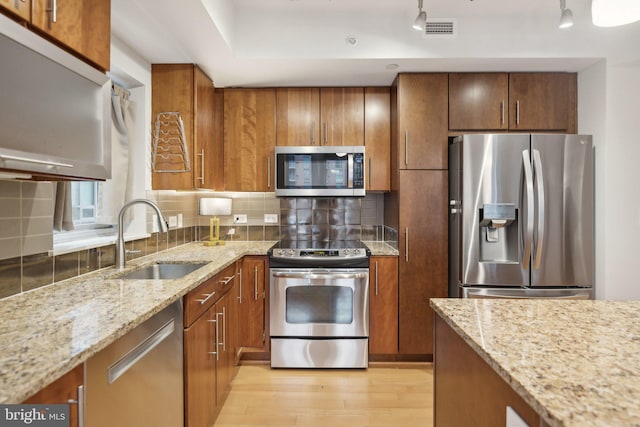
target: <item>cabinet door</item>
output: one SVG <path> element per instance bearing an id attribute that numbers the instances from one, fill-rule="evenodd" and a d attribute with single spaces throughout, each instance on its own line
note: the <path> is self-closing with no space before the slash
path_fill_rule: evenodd
<path id="1" fill-rule="evenodd" d="M 506 130 L 508 126 L 508 73 L 449 73 L 449 129 L 454 130 Z"/>
<path id="2" fill-rule="evenodd" d="M 509 128 L 513 130 L 535 130 L 575 132 L 576 84 L 575 74 L 569 73 L 509 73 Z"/>
<path id="3" fill-rule="evenodd" d="M 79 424 L 80 405 L 84 405 L 84 391 L 83 387 L 84 379 L 84 365 L 81 364 L 23 402 L 27 404 L 70 404 L 70 427 L 77 427 Z"/>
<path id="4" fill-rule="evenodd" d="M 389 256 L 373 256 L 370 261 L 370 287 L 369 291 L 370 299 L 370 319 L 369 352 L 373 354 L 396 354 L 398 350 L 398 258 Z"/>
<path id="5" fill-rule="evenodd" d="M 5 10 L 12 14 L 16 15 L 25 20 L 29 21 L 31 17 L 31 0 L 0 0 L 0 12 L 4 12 Z"/>
<path id="6" fill-rule="evenodd" d="M 321 140 L 319 144 L 333 146 L 355 146 L 364 144 L 364 88 L 344 88 L 321 88 L 320 93 Z"/>
<path id="7" fill-rule="evenodd" d="M 447 297 L 448 287 L 448 240 L 447 171 L 400 171 L 399 214 L 400 218 L 399 243 L 400 254 L 399 263 L 399 333 L 399 352 L 405 354 L 433 354 L 433 313 L 429 307 L 429 298 Z"/>
<path id="8" fill-rule="evenodd" d="M 308 145 L 320 145 L 320 92 L 318 88 L 278 88 L 276 91 L 276 121 L 276 144 L 285 146 Z"/>
<path id="9" fill-rule="evenodd" d="M 276 95 L 274 89 L 224 89 L 224 160 L 225 191 L 273 191 L 274 177 L 274 153 L 276 124 L 275 111 Z"/>
<path id="10" fill-rule="evenodd" d="M 399 74 L 397 85 L 397 114 L 398 126 L 397 131 L 398 161 L 399 169 L 447 169 L 448 117 L 448 75 L 444 73 L 428 73 L 426 74 Z"/>
<path id="11" fill-rule="evenodd" d="M 391 135 L 390 130 L 390 93 L 389 88 L 383 87 L 367 87 L 364 94 L 365 152 L 367 158 L 367 162 L 365 167 L 367 171 L 366 186 L 367 191 L 390 191 L 390 139 Z"/>
<path id="12" fill-rule="evenodd" d="M 231 293 L 227 292 L 215 305 L 216 316 L 219 330 L 218 343 L 218 350 L 219 355 L 216 368 L 216 404 L 218 408 L 221 408 L 230 390 L 230 385 L 233 373 L 230 355 L 234 352 L 229 343 L 230 334 L 229 323 L 229 311 L 230 307 Z"/>
<path id="13" fill-rule="evenodd" d="M 193 190 L 194 181 L 193 164 L 195 159 L 193 155 L 194 125 L 194 64 L 152 64 L 152 139 L 155 139 L 155 130 L 158 114 L 164 112 L 180 112 L 182 119 L 190 169 L 185 172 L 177 172 L 184 169 L 184 163 L 175 160 L 180 156 L 173 156 L 165 158 L 160 156 L 165 154 L 160 150 L 156 159 L 156 170 L 176 170 L 176 172 L 160 172 L 152 171 L 152 187 L 156 190 Z M 172 134 L 171 138 L 172 150 L 178 151 L 179 139 Z M 175 125 L 170 130 L 175 131 Z"/>
<path id="14" fill-rule="evenodd" d="M 110 48 L 111 18 L 110 0 L 33 0 L 32 7 L 31 21 L 33 26 L 81 55 L 103 70 L 110 70 Z"/>
<path id="15" fill-rule="evenodd" d="M 194 188 L 211 189 L 216 189 L 215 184 L 215 170 L 222 166 L 222 159 L 215 155 L 214 101 L 214 90 L 213 82 L 197 65 L 194 69 L 194 100 L 193 104 L 194 114 L 194 163 L 193 168 L 195 177 Z"/>
<path id="16" fill-rule="evenodd" d="M 216 412 L 216 354 L 211 354 L 217 352 L 216 335 L 216 328 L 220 328 L 216 318 L 215 304 L 188 328 L 184 332 L 185 412 L 186 427 L 207 427 L 213 424 Z M 218 337 L 221 331 L 218 329 Z"/>
<path id="17" fill-rule="evenodd" d="M 265 292 L 265 257 L 250 256 L 243 259 L 241 295 L 239 308 L 240 312 L 239 337 L 239 345 L 243 347 L 248 347 L 260 349 L 264 348 L 265 342 L 265 314 L 264 310 Z"/>

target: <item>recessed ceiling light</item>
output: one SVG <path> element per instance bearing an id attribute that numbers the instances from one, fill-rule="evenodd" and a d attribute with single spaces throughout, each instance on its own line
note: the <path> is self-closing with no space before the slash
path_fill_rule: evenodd
<path id="1" fill-rule="evenodd" d="M 349 47 L 353 47 L 357 45 L 358 41 L 356 37 L 354 36 L 347 36 L 345 40 L 346 43 Z"/>
<path id="2" fill-rule="evenodd" d="M 394 70 L 398 68 L 399 66 L 398 64 L 392 63 L 391 64 L 387 64 L 385 68 L 389 70 Z"/>

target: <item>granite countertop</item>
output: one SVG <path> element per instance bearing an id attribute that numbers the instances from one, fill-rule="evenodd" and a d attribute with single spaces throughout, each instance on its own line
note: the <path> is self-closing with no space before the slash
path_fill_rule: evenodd
<path id="1" fill-rule="evenodd" d="M 364 241 L 363 243 L 369 248 L 373 256 L 399 256 L 399 251 L 395 248 L 385 242 L 379 241 Z"/>
<path id="2" fill-rule="evenodd" d="M 640 301 L 570 301 L 471 299 L 431 299 L 431 306 L 550 426 L 640 426 Z"/>
<path id="3" fill-rule="evenodd" d="M 125 272 L 158 261 L 184 262 L 188 263 L 207 262 L 207 265 L 179 279 L 169 280 L 123 280 L 113 276 L 124 274 L 111 267 L 1 300 L 0 307 L 0 404 L 20 402 L 83 362 L 226 267 L 246 255 L 265 255 L 274 242 L 228 242 L 226 246 L 207 247 L 199 243 L 192 243 L 128 262 Z"/>
<path id="4" fill-rule="evenodd" d="M 0 305 L 0 370 L 0 403 L 19 403 L 89 358 L 223 269 L 246 255 L 265 255 L 275 241 L 229 242 L 224 246 L 207 247 L 196 242 L 128 262 L 125 272 L 159 261 L 194 263 L 207 262 L 207 265 L 179 279 L 171 280 L 123 280 L 116 278 L 123 274 L 111 267 L 1 300 Z M 397 251 L 384 242 L 365 242 L 374 255 L 397 255 Z"/>

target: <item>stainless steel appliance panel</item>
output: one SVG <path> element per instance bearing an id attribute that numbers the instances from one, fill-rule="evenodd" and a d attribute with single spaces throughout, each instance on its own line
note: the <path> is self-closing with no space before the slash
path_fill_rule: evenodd
<path id="1" fill-rule="evenodd" d="M 369 332 L 368 289 L 368 269 L 281 269 L 271 268 L 270 273 L 270 336 L 275 337 L 367 337 Z"/>
<path id="2" fill-rule="evenodd" d="M 278 368 L 368 368 L 368 338 L 354 339 L 335 339 L 271 338 L 271 368 Z"/>
<path id="3" fill-rule="evenodd" d="M 174 303 L 86 361 L 85 387 L 86 393 L 86 417 L 87 425 L 93 427 L 134 426 L 184 426 L 183 387 L 183 319 L 182 300 Z"/>
<path id="4" fill-rule="evenodd" d="M 590 287 L 594 285 L 594 159 L 594 150 L 591 136 L 569 135 L 531 135 L 531 150 L 534 170 L 535 194 L 535 223 L 532 256 L 532 287 L 569 286 Z"/>
<path id="5" fill-rule="evenodd" d="M 529 284 L 529 274 L 526 267 L 523 230 L 529 225 L 523 211 L 527 209 L 526 202 L 524 208 L 520 190 L 525 181 L 525 164 L 522 154 L 529 149 L 529 135 L 511 134 L 479 134 L 477 135 L 466 135 L 453 144 L 459 144 L 460 168 L 458 172 L 461 188 L 460 199 L 452 199 L 452 203 L 459 203 L 457 215 L 461 215 L 461 242 L 459 268 L 461 272 L 458 276 L 460 283 L 467 285 L 479 285 L 491 283 L 496 286 L 525 286 Z M 488 205 L 509 204 L 515 207 L 516 221 L 505 227 L 494 229 L 496 234 L 495 242 L 489 242 L 489 227 L 479 225 L 483 220 L 483 214 Z"/>
<path id="6" fill-rule="evenodd" d="M 542 289 L 520 288 L 484 288 L 462 287 L 462 298 L 479 298 L 498 299 L 502 298 L 515 299 L 581 299 L 583 300 L 592 298 L 591 289 Z"/>

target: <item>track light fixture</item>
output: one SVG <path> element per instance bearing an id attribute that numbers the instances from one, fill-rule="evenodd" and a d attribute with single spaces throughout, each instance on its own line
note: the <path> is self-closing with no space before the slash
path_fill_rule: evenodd
<path id="1" fill-rule="evenodd" d="M 573 18 L 572 11 L 566 7 L 566 0 L 560 0 L 561 18 L 560 16 L 559 27 L 561 29 L 571 28 L 574 24 Z"/>
<path id="2" fill-rule="evenodd" d="M 423 0 L 418 0 L 418 5 L 419 11 L 417 16 L 412 27 L 416 30 L 419 31 L 424 31 L 426 26 L 426 22 L 427 18 L 426 13 L 423 9 Z"/>

